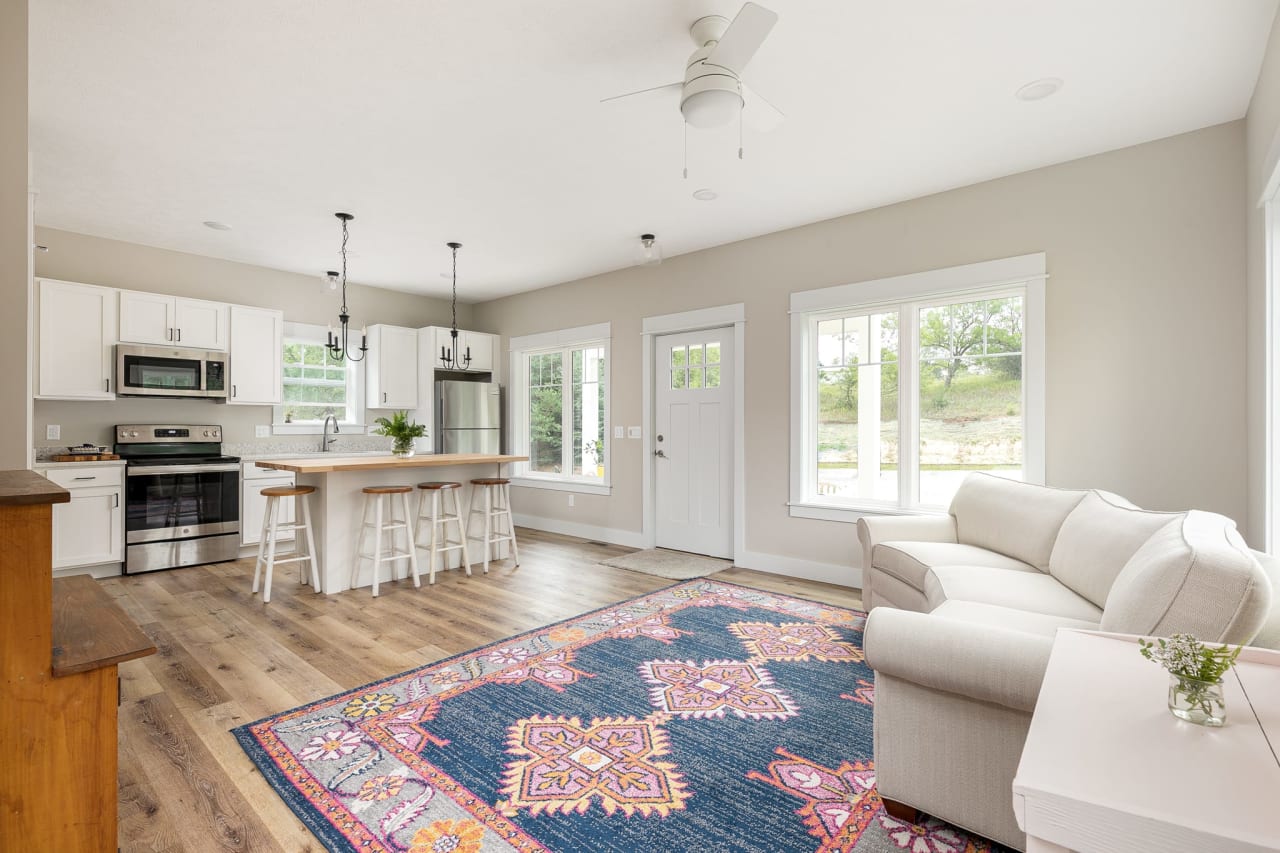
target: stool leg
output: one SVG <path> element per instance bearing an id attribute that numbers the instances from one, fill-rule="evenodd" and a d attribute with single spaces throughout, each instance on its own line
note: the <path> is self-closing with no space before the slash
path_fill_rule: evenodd
<path id="1" fill-rule="evenodd" d="M 383 528 L 383 502 L 381 494 L 374 496 L 375 505 L 374 538 L 372 596 L 376 598 L 379 594 L 379 582 L 382 550 Z"/>
<path id="2" fill-rule="evenodd" d="M 273 572 L 276 549 L 277 527 L 279 508 L 279 500 L 271 497 L 269 515 L 269 541 L 267 547 L 265 574 L 263 585 L 263 603 L 268 603 L 270 599 Z"/>
<path id="3" fill-rule="evenodd" d="M 462 560 L 467 578 L 471 576 L 471 567 L 467 545 L 467 532 L 463 527 L 459 497 L 456 490 L 453 490 L 454 520 L 459 531 Z M 447 542 L 447 525 L 445 525 L 446 540 Z"/>
<path id="4" fill-rule="evenodd" d="M 359 531 L 356 538 L 351 578 L 349 584 L 349 588 L 356 588 L 362 556 L 362 547 L 366 534 L 371 495 L 364 495 Z"/>
<path id="5" fill-rule="evenodd" d="M 304 525 L 312 584 L 317 595 L 323 593 L 323 583 L 315 547 L 308 496 L 302 495 L 300 499 Z"/>
<path id="6" fill-rule="evenodd" d="M 484 490 L 484 550 L 483 573 L 487 574 L 492 551 L 492 488 L 485 485 Z"/>
<path id="7" fill-rule="evenodd" d="M 442 503 L 439 491 L 432 491 L 431 496 L 430 541 L 428 550 L 429 564 L 429 585 L 435 585 L 436 567 L 436 560 L 438 544 L 439 519 Z M 442 554 L 441 560 L 445 559 Z"/>
<path id="8" fill-rule="evenodd" d="M 416 553 L 416 544 L 413 527 L 410 522 L 408 496 L 404 492 L 399 495 L 405 525 L 404 530 L 406 539 L 409 567 L 415 588 L 420 588 L 419 568 Z"/>
<path id="9" fill-rule="evenodd" d="M 424 520 L 423 513 L 429 499 L 429 495 L 427 491 L 420 490 L 418 496 L 417 506 L 414 523 L 414 539 L 415 543 L 420 543 L 424 541 L 421 531 L 421 526 Z"/>
<path id="10" fill-rule="evenodd" d="M 260 575 L 264 559 L 268 531 L 269 527 L 270 509 L 272 503 L 275 499 L 268 496 L 266 506 L 264 510 L 258 553 L 255 563 L 255 571 L 251 589 L 251 594 L 256 594 L 259 589 L 259 585 Z"/>
<path id="11" fill-rule="evenodd" d="M 514 523 L 510 501 L 509 490 L 509 485 L 505 484 L 500 487 L 502 490 L 507 522 L 508 532 L 510 536 L 510 543 L 515 567 L 519 567 L 518 547 L 516 541 L 516 536 L 514 530 Z"/>

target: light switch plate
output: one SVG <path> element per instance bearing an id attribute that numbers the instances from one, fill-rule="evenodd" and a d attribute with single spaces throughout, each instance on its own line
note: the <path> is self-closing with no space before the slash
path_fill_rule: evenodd
<path id="1" fill-rule="evenodd" d="M 56 424 L 49 424 L 46 428 L 46 440 L 56 440 L 60 439 L 60 425 Z"/>
<path id="2" fill-rule="evenodd" d="M 262 438 L 270 437 L 270 425 L 255 425 L 255 437 Z"/>
<path id="3" fill-rule="evenodd" d="M 625 428 L 622 426 L 614 426 L 614 439 L 620 439 L 624 438 L 625 432 Z"/>
<path id="4" fill-rule="evenodd" d="M 632 439 L 638 439 L 642 438 L 642 428 L 639 426 L 632 426 L 628 428 L 628 437 Z"/>

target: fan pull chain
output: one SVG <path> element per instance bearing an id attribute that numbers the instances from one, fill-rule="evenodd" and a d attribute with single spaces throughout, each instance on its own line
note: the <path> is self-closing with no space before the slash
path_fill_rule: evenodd
<path id="1" fill-rule="evenodd" d="M 687 181 L 688 173 L 688 159 L 687 136 L 687 122 L 682 121 L 683 137 L 683 178 Z"/>
<path id="2" fill-rule="evenodd" d="M 740 161 L 743 160 L 743 124 L 742 111 L 740 108 L 739 117 L 739 138 L 738 157 Z"/>

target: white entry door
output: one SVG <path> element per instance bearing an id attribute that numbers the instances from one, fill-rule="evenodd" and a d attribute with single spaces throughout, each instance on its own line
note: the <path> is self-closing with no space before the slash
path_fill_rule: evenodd
<path id="1" fill-rule="evenodd" d="M 659 336 L 655 342 L 655 449 L 656 543 L 661 547 L 720 557 L 732 557 L 733 487 L 733 327 Z"/>

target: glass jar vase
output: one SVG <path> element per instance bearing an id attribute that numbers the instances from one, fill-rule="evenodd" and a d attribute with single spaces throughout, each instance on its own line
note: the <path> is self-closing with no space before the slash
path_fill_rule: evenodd
<path id="1" fill-rule="evenodd" d="M 412 439 L 408 439 L 404 440 L 396 439 L 393 448 L 392 452 L 394 456 L 402 458 L 413 457 L 415 452 Z"/>
<path id="2" fill-rule="evenodd" d="M 1178 718 L 1195 724 L 1214 727 L 1219 727 L 1225 724 L 1226 714 L 1223 681 L 1219 679 L 1212 682 L 1186 677 L 1172 675 L 1168 695 L 1168 706 L 1171 713 Z"/>

